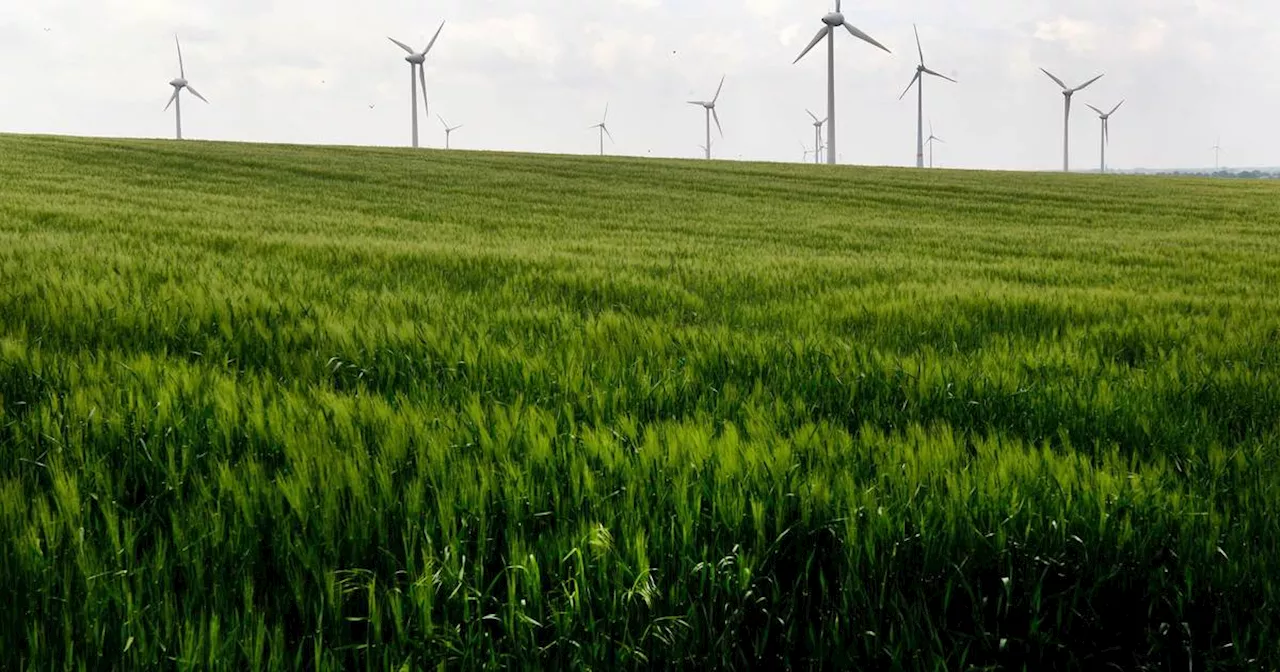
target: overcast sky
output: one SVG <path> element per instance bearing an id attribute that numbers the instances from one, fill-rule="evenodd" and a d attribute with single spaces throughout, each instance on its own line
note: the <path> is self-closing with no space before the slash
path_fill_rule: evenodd
<path id="1" fill-rule="evenodd" d="M 820 48 L 793 66 L 832 0 L 200 0 L 11 0 L 0 5 L 0 132 L 165 138 L 173 133 L 173 113 L 162 111 L 178 69 L 172 35 L 182 36 L 188 78 L 212 104 L 184 99 L 184 131 L 189 138 L 297 143 L 407 145 L 409 141 L 409 65 L 387 35 L 422 48 L 442 20 L 448 21 L 426 65 L 432 118 L 422 126 L 424 145 L 444 144 L 437 113 L 463 128 L 452 137 L 456 147 L 566 153 L 597 152 L 594 125 L 608 102 L 613 154 L 695 157 L 703 134 L 703 112 L 683 101 L 711 97 L 722 74 L 728 76 L 718 108 L 726 137 L 715 140 L 715 154 L 728 158 L 795 161 L 813 135 L 805 108 L 825 114 L 825 54 Z M 840 33 L 836 51 L 840 163 L 913 165 L 916 123 L 913 95 L 897 100 L 916 66 L 912 22 L 918 23 L 928 66 L 960 81 L 930 80 L 925 92 L 926 115 L 947 144 L 937 146 L 935 162 L 942 167 L 1034 169 L 1060 168 L 1062 98 L 1040 66 L 1075 85 L 1103 71 L 1107 76 L 1077 96 L 1071 119 L 1073 168 L 1097 165 L 1099 123 L 1084 103 L 1106 108 L 1128 99 L 1111 123 L 1110 164 L 1118 168 L 1212 166 L 1214 142 L 1221 136 L 1223 165 L 1250 166 L 1280 164 L 1280 134 L 1268 131 L 1280 109 L 1280 2 L 1267 0 L 845 0 L 846 19 L 894 50 L 891 56 Z"/>

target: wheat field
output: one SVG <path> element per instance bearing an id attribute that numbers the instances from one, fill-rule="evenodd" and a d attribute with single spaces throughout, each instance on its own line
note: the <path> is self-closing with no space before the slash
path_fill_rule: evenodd
<path id="1" fill-rule="evenodd" d="M 450 152 L 0 136 L 0 595 L 0 668 L 17 670 L 658 669 L 1274 669 L 1280 656 L 1280 186 L 1263 182 L 971 172 Z"/>

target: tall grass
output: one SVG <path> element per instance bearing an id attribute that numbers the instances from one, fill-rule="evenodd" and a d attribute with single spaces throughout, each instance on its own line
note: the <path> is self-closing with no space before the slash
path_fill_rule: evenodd
<path id="1" fill-rule="evenodd" d="M 390 669 L 735 667 L 869 669 L 1231 669 L 1280 667 L 1280 188 L 1265 183 L 1008 174 L 0 136 L 0 595 L 0 669 Z"/>

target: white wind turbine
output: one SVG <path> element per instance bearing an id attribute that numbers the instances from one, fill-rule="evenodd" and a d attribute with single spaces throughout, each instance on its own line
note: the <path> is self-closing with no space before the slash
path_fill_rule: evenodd
<path id="1" fill-rule="evenodd" d="M 1215 173 L 1219 171 L 1220 167 L 1220 153 L 1221 149 L 1220 144 L 1220 136 L 1219 139 L 1215 141 L 1215 144 L 1212 148 L 1215 153 Z"/>
<path id="2" fill-rule="evenodd" d="M 417 105 L 417 94 L 418 84 L 421 82 L 424 106 L 424 114 L 429 114 L 429 105 L 427 101 L 425 74 L 425 59 L 435 43 L 444 25 L 443 21 L 435 34 L 425 49 L 419 52 L 404 43 L 389 37 L 387 38 L 409 54 L 405 59 L 410 65 L 412 120 L 412 147 L 419 148 L 419 129 Z"/>
<path id="3" fill-rule="evenodd" d="M 802 159 L 802 163 L 807 163 L 810 155 L 817 156 L 817 151 L 810 149 L 807 144 L 801 141 L 801 145 L 803 150 Z"/>
<path id="4" fill-rule="evenodd" d="M 917 86 L 918 98 L 917 168 L 924 168 L 924 146 L 925 140 L 923 131 L 924 127 L 923 112 L 923 88 L 924 74 L 932 75 L 955 83 L 955 80 L 930 69 L 924 63 L 923 53 L 917 29 L 913 24 L 920 60 L 913 78 L 899 98 L 900 101 L 910 90 L 913 86 Z"/>
<path id="5" fill-rule="evenodd" d="M 1072 96 L 1076 92 L 1082 90 L 1104 76 L 1101 74 L 1074 88 L 1070 88 L 1060 79 L 1043 68 L 1040 69 L 1057 84 L 1061 87 L 1064 98 L 1064 137 L 1063 172 L 1069 171 L 1069 120 Z"/>
<path id="6" fill-rule="evenodd" d="M 928 166 L 931 170 L 934 166 L 933 161 L 933 147 L 935 142 L 940 142 L 945 144 L 945 141 L 933 134 L 934 133 L 931 121 L 929 125 L 930 134 L 925 142 L 928 146 L 929 157 L 928 162 Z"/>
<path id="7" fill-rule="evenodd" d="M 443 126 L 446 134 L 446 145 L 445 149 L 450 149 L 450 141 L 451 133 L 463 127 L 463 125 L 460 125 L 452 127 L 449 126 L 442 116 L 437 115 Z"/>
<path id="8" fill-rule="evenodd" d="M 590 129 L 598 129 L 599 133 L 599 147 L 600 155 L 604 157 L 604 139 L 607 134 L 611 143 L 615 141 L 613 138 L 607 127 L 607 117 L 609 106 L 606 104 L 602 122 L 598 124 L 587 127 Z"/>
<path id="9" fill-rule="evenodd" d="M 711 101 L 688 101 L 689 104 L 702 106 L 705 110 L 706 116 L 706 143 L 703 147 L 705 151 L 705 156 L 707 160 L 711 159 L 711 135 L 710 131 L 712 118 L 714 117 L 715 123 L 723 139 L 723 130 L 720 124 L 716 110 L 716 104 L 724 84 L 725 78 L 723 75 L 715 95 Z"/>
<path id="10" fill-rule="evenodd" d="M 1109 142 L 1109 119 L 1121 106 L 1125 101 L 1123 100 L 1108 112 L 1104 112 L 1095 106 L 1086 103 L 1087 106 L 1098 114 L 1101 122 L 1101 150 L 1100 173 L 1106 174 L 1106 148 Z"/>
<path id="11" fill-rule="evenodd" d="M 809 44 L 793 62 L 797 63 L 825 37 L 828 41 L 828 106 L 827 121 L 828 125 L 827 160 L 828 164 L 835 164 L 837 156 L 836 147 L 835 77 L 834 68 L 834 49 L 835 29 L 843 26 L 852 35 L 889 53 L 888 49 L 859 29 L 846 22 L 841 10 L 841 0 L 836 0 L 834 12 L 829 13 L 822 18 L 824 25 Z"/>
<path id="12" fill-rule="evenodd" d="M 182 140 L 181 91 L 185 89 L 204 102 L 209 103 L 198 91 L 193 88 L 185 77 L 185 69 L 179 40 L 175 34 L 175 43 L 177 47 L 180 69 L 180 76 L 169 83 L 174 90 L 172 95 L 164 109 L 168 110 L 170 106 L 175 106 L 176 124 L 176 139 Z"/>
<path id="13" fill-rule="evenodd" d="M 821 120 L 813 113 L 806 109 L 806 111 L 813 120 L 815 136 L 815 149 L 813 152 L 815 164 L 820 163 L 820 159 L 822 147 L 822 127 L 828 121 L 825 119 Z"/>

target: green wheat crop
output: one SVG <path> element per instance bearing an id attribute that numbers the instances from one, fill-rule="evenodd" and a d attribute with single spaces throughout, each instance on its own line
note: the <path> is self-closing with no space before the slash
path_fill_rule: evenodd
<path id="1" fill-rule="evenodd" d="M 744 668 L 777 669 L 1276 669 L 1280 656 L 1280 186 L 1257 182 L 1044 175 L 0 136 L 0 596 L 0 670 L 307 670 Z"/>

